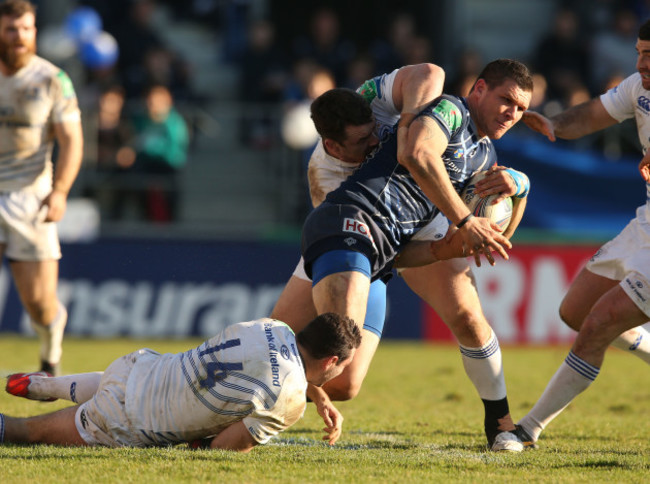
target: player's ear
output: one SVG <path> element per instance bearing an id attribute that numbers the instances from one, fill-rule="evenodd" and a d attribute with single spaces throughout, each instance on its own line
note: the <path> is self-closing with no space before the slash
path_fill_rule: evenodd
<path id="1" fill-rule="evenodd" d="M 328 370 L 338 364 L 339 360 L 338 356 L 331 356 L 323 359 L 323 370 Z"/>
<path id="2" fill-rule="evenodd" d="M 323 144 L 327 153 L 332 156 L 336 158 L 341 158 L 341 154 L 342 148 L 340 144 L 336 141 L 332 139 L 328 138 L 323 138 Z"/>
<path id="3" fill-rule="evenodd" d="M 487 84 L 485 80 L 481 78 L 477 80 L 474 86 L 474 90 L 478 95 L 482 95 L 487 89 L 488 88 Z"/>

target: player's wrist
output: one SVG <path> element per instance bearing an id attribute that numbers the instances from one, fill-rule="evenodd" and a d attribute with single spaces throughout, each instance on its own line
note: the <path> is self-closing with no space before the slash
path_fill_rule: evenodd
<path id="1" fill-rule="evenodd" d="M 460 229 L 466 225 L 474 216 L 472 213 L 470 213 L 467 215 L 458 222 L 456 224 L 456 228 L 459 229 Z"/>
<path id="2" fill-rule="evenodd" d="M 52 191 L 54 192 L 58 192 L 64 194 L 66 197 L 69 193 L 69 188 L 67 188 L 63 186 L 58 184 L 54 184 Z"/>

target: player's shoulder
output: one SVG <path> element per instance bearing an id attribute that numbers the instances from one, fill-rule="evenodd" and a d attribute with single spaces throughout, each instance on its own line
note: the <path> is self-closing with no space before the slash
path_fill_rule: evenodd
<path id="1" fill-rule="evenodd" d="M 451 133 L 456 131 L 464 125 L 469 117 L 469 111 L 461 98 L 453 95 L 443 94 L 422 111 L 422 115 L 434 118 L 441 124 Z"/>
<path id="2" fill-rule="evenodd" d="M 59 73 L 64 72 L 62 69 L 50 61 L 44 58 L 38 56 L 34 56 L 30 62 L 29 69 L 34 73 L 47 77 L 56 77 Z"/>
<path id="3" fill-rule="evenodd" d="M 376 76 L 363 82 L 356 90 L 369 104 L 373 103 L 376 99 L 383 100 L 392 100 L 392 86 L 399 70 L 395 69 L 394 71 Z"/>

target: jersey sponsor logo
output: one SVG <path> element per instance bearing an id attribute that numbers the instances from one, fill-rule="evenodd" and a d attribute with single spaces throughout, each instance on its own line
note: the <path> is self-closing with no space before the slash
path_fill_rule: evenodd
<path id="1" fill-rule="evenodd" d="M 625 282 L 628 287 L 634 294 L 638 300 L 638 301 L 642 303 L 646 303 L 647 301 L 646 297 L 640 292 L 643 290 L 644 286 L 642 282 L 637 280 L 633 280 L 629 277 L 625 279 Z"/>
<path id="2" fill-rule="evenodd" d="M 462 123 L 462 115 L 456 106 L 451 102 L 443 98 L 432 111 L 448 128 L 452 132 L 459 128 Z"/>
<path id="3" fill-rule="evenodd" d="M 459 159 L 463 157 L 464 155 L 464 149 L 460 148 L 453 152 L 453 156 L 455 159 Z"/>
<path id="4" fill-rule="evenodd" d="M 640 96 L 637 101 L 638 106 L 647 113 L 648 112 L 650 112 L 650 99 L 644 96 Z"/>
<path id="5" fill-rule="evenodd" d="M 34 86 L 28 88 L 23 91 L 23 95 L 26 100 L 34 101 L 39 99 L 41 90 L 38 86 Z"/>
<path id="6" fill-rule="evenodd" d="M 377 91 L 377 87 L 374 79 L 365 81 L 357 90 L 357 93 L 361 95 L 368 103 L 371 103 L 374 99 L 378 97 Z"/>
<path id="7" fill-rule="evenodd" d="M 342 231 L 344 232 L 355 233 L 367 238 L 374 244 L 374 240 L 368 227 L 365 223 L 349 218 L 345 218 L 343 222 L 343 226 Z M 351 245 L 346 241 L 345 241 L 347 245 Z"/>
<path id="8" fill-rule="evenodd" d="M 280 352 L 281 356 L 286 360 L 289 360 L 290 358 L 290 353 L 288 348 L 286 345 L 282 345 Z"/>
<path id="9" fill-rule="evenodd" d="M 273 325 L 269 323 L 265 323 L 264 328 L 265 334 L 267 341 L 269 353 L 269 360 L 271 364 L 271 372 L 272 382 L 273 386 L 279 387 L 281 386 L 279 377 L 280 369 L 277 358 L 278 352 L 275 341 L 275 338 L 272 331 Z"/>

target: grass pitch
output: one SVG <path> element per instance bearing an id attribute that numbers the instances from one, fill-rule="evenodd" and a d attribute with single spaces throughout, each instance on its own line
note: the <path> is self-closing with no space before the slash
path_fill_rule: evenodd
<path id="1" fill-rule="evenodd" d="M 539 442 L 541 449 L 520 454 L 495 454 L 486 451 L 482 427 L 483 407 L 464 372 L 456 346 L 383 342 L 380 346 L 361 394 L 355 400 L 338 404 L 345 417 L 343 438 L 332 449 L 321 442 L 323 424 L 310 403 L 303 419 L 267 446 L 260 446 L 247 455 L 208 450 L 192 451 L 185 447 L 142 449 L 70 448 L 47 446 L 0 445 L 0 483 L 54 482 L 207 482 L 286 483 L 317 482 L 522 482 L 648 482 L 650 478 L 650 425 L 647 411 L 650 400 L 649 367 L 635 357 L 610 349 L 601 374 L 594 384 L 549 426 Z M 532 406 L 566 355 L 568 347 L 502 347 L 511 410 L 516 420 Z M 64 373 L 101 370 L 119 356 L 144 346 L 163 352 L 178 352 L 196 345 L 200 341 L 88 340 L 68 338 L 64 344 Z M 3 336 L 0 340 L 0 377 L 18 371 L 33 371 L 38 350 L 36 340 Z M 66 402 L 40 403 L 13 397 L 0 393 L 0 411 L 15 416 L 28 416 L 64 407 Z"/>

